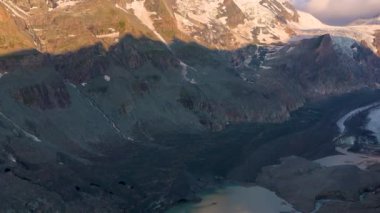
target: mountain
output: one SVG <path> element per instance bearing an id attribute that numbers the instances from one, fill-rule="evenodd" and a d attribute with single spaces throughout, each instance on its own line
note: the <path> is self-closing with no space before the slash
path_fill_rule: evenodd
<path id="1" fill-rule="evenodd" d="M 155 0 L 137 0 L 129 1 L 123 0 L 93 1 L 85 0 L 49 1 L 37 0 L 31 1 L 1 0 L 2 4 L 20 23 L 19 30 L 30 35 L 24 40 L 33 40 L 37 49 L 46 52 L 65 52 L 100 42 L 107 47 L 117 42 L 120 37 L 127 34 L 137 37 L 144 36 L 170 45 L 176 39 L 186 42 L 195 42 L 206 47 L 216 49 L 232 50 L 252 44 L 268 44 L 277 45 L 286 43 L 290 41 L 312 36 L 327 34 L 352 38 L 365 44 L 376 52 L 377 48 L 373 40 L 373 34 L 380 29 L 379 25 L 371 25 L 365 24 L 342 27 L 328 26 L 322 23 L 311 15 L 297 10 L 286 0 L 199 0 L 195 1 Z"/>
<path id="2" fill-rule="evenodd" d="M 380 23 L 380 13 L 379 15 L 372 17 L 374 18 L 360 19 L 356 20 L 349 24 L 352 25 L 379 25 Z"/>
<path id="3" fill-rule="evenodd" d="M 279 127 L 279 133 L 294 126 L 282 128 L 281 123 L 290 119 L 293 112 L 310 102 L 363 89 L 378 89 L 380 84 L 380 59 L 375 51 L 380 45 L 374 34 L 379 29 L 379 25 L 328 26 L 306 13 L 296 10 L 287 1 L 279 0 L 182 0 L 0 0 L 0 145 L 0 185 L 3 190 L 1 194 L 0 211 L 83 212 L 162 212 L 175 203 L 195 199 L 194 194 L 229 177 L 229 173 L 237 168 L 250 168 L 252 161 L 245 161 L 246 152 L 254 150 L 259 146 L 255 141 L 266 135 L 270 138 L 274 137 L 266 127 Z M 298 151 L 316 152 L 315 147 L 304 145 L 296 134 L 294 142 L 281 143 L 285 149 L 273 147 L 279 157 Z M 257 165 L 264 166 L 276 160 L 270 154 L 257 161 Z M 247 139 L 230 133 L 231 129 L 249 133 Z M 311 108 L 307 113 L 320 117 Z M 301 125 L 310 124 L 301 117 Z M 254 142 L 244 143 L 252 138 Z M 249 127 L 241 127 L 246 122 Z M 249 169 L 239 169 L 243 173 Z M 262 147 L 264 151 L 272 148 Z"/>
<path id="4" fill-rule="evenodd" d="M 90 1 L 86 0 L 50 1 L 46 3 L 42 0 L 31 1 L 1 0 L 2 4 L 18 19 L 25 22 L 35 41 L 39 45 L 39 49 L 50 52 L 55 51 L 60 52 L 63 47 L 68 48 L 61 51 L 73 49 L 75 44 L 85 46 L 89 41 L 96 42 L 100 40 L 106 45 L 114 42 L 118 38 L 126 33 L 136 36 L 143 35 L 169 44 L 173 39 L 178 38 L 185 41 L 195 41 L 212 48 L 232 49 L 253 43 L 276 43 L 285 41 L 293 31 L 286 26 L 287 21 L 297 21 L 297 11 L 286 1 L 279 2 L 271 0 L 249 1 L 234 1 L 230 0 L 200 1 L 146 0 L 127 1 L 123 0 L 107 1 Z M 67 26 L 67 21 L 75 25 Z M 62 38 L 62 31 L 67 38 Z M 58 47 L 53 43 L 60 43 Z"/>
<path id="5" fill-rule="evenodd" d="M 252 43 L 275 43 L 285 41 L 293 31 L 286 26 L 287 21 L 297 21 L 297 11 L 286 1 L 265 0 L 255 1 L 241 1 L 225 0 L 203 1 L 141 0 L 129 1 L 121 0 L 97 2 L 93 1 L 62 1 L 48 1 L 46 5 L 44 1 L 20 1 L 2 0 L 3 4 L 17 17 L 26 21 L 33 31 L 47 31 L 46 35 L 55 30 L 49 28 L 49 23 L 41 23 L 42 19 L 47 20 L 56 19 L 55 25 L 61 25 L 57 18 L 63 15 L 67 17 L 76 17 L 81 16 L 89 21 L 95 19 L 96 24 L 83 21 L 79 18 L 76 22 L 83 22 L 77 28 L 91 28 L 80 30 L 89 31 L 94 37 L 107 38 L 117 37 L 117 32 L 121 34 L 126 32 L 139 35 L 132 29 L 123 29 L 132 22 L 138 22 L 138 31 L 150 30 L 149 36 L 164 42 L 169 42 L 175 38 L 182 38 L 186 40 L 194 40 L 208 46 L 219 48 L 233 48 Z M 117 23 L 112 23 L 109 17 L 106 23 L 97 23 L 107 20 L 107 13 L 119 16 L 119 20 L 113 20 Z M 60 28 L 69 34 L 72 29 Z M 97 17 L 91 17 L 90 13 L 98 15 Z M 102 5 L 101 11 L 98 5 Z M 84 8 L 87 12 L 83 13 Z M 107 11 L 104 7 L 108 7 Z"/>
<path id="6" fill-rule="evenodd" d="M 235 48 L 254 43 L 280 43 L 288 39 L 292 32 L 287 26 L 287 22 L 299 20 L 297 12 L 290 4 L 285 1 L 274 1 L 270 0 L 250 1 L 241 0 L 237 1 L 229 0 L 216 0 L 214 1 L 176 1 L 173 12 L 177 27 L 180 31 L 193 38 L 198 42 L 205 45 L 210 44 L 216 48 Z M 134 8 L 132 3 L 129 7 Z"/>

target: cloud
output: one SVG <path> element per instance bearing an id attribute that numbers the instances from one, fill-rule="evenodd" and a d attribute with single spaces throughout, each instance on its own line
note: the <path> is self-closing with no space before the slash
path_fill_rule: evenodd
<path id="1" fill-rule="evenodd" d="M 376 15 L 380 15 L 380 0 L 291 0 L 295 5 L 299 9 L 303 10 L 312 14 L 323 21 L 330 24 L 344 24 L 352 21 L 359 18 L 367 18 L 372 17 Z"/>

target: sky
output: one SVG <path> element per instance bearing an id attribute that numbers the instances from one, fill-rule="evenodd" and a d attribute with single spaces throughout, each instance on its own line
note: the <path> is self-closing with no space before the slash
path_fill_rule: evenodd
<path id="1" fill-rule="evenodd" d="M 291 0 L 296 7 L 301 10 L 308 12 L 312 14 L 322 21 L 328 24 L 343 25 L 348 23 L 359 18 L 368 18 L 380 15 L 380 0 Z"/>

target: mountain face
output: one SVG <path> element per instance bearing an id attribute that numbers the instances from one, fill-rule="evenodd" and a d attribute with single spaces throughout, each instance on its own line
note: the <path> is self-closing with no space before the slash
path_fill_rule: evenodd
<path id="1" fill-rule="evenodd" d="M 28 36 L 30 35 L 26 32 L 19 29 L 26 26 L 25 24 L 20 22 L 16 19 L 13 19 L 12 14 L 8 13 L 6 9 L 0 6 L 0 32 L 1 30 L 0 39 L 0 54 L 2 54 L 10 52 L 21 49 L 28 49 L 34 47 L 33 40 Z"/>
<path id="2" fill-rule="evenodd" d="M 286 1 L 266 0 L 255 1 L 211 0 L 184 1 L 162 0 L 136 0 L 132 1 L 120 0 L 98 2 L 85 0 L 54 0 L 46 1 L 40 0 L 30 1 L 2 0 L 3 5 L 16 17 L 26 22 L 35 39 L 36 43 L 40 45 L 40 49 L 50 51 L 60 51 L 65 42 L 72 43 L 75 38 L 79 34 L 82 39 L 88 34 L 86 41 L 100 39 L 105 43 L 111 43 L 121 35 L 127 33 L 137 36 L 142 35 L 168 43 L 176 38 L 186 41 L 195 41 L 207 47 L 226 49 L 235 49 L 244 45 L 255 43 L 279 43 L 284 42 L 293 34 L 293 30 L 287 26 L 287 22 L 298 21 L 297 11 Z M 69 19 L 77 26 L 66 26 Z M 58 42 L 60 47 L 51 47 L 53 42 Z M 67 38 L 56 38 L 63 36 L 62 32 L 66 33 Z M 52 25 L 58 28 L 52 30 Z M 50 19 L 55 23 L 49 23 Z M 76 45 L 87 45 L 83 43 Z"/>
<path id="3" fill-rule="evenodd" d="M 0 185 L 5 190 L 1 196 L 0 211 L 10 210 L 85 212 L 98 210 L 116 212 L 161 212 L 174 203 L 193 196 L 194 191 L 202 186 L 195 184 L 199 176 L 226 176 L 227 171 L 213 171 L 212 165 L 202 165 L 208 172 L 199 174 L 190 169 L 195 158 L 201 159 L 211 142 L 205 139 L 199 144 L 192 140 L 192 134 L 216 132 L 233 125 L 244 123 L 278 123 L 289 119 L 291 113 L 306 103 L 323 97 L 342 94 L 365 88 L 378 88 L 380 81 L 380 59 L 376 53 L 380 46 L 380 25 L 327 26 L 310 15 L 297 10 L 285 0 L 70 0 L 0 0 L 0 165 Z M 235 165 L 227 163 L 226 170 L 233 170 Z M 211 150 L 216 153 L 225 151 L 220 148 Z M 181 139 L 173 137 L 177 134 L 183 134 Z"/>
<path id="4" fill-rule="evenodd" d="M 73 50 L 99 42 L 108 47 L 113 44 L 117 43 L 118 39 L 127 34 L 137 37 L 144 36 L 170 45 L 176 39 L 187 42 L 195 42 L 208 48 L 217 49 L 232 50 L 252 44 L 283 44 L 290 41 L 318 35 L 327 34 L 352 38 L 360 42 L 365 42 L 367 46 L 377 52 L 377 48 L 373 36 L 380 27 L 369 20 L 346 27 L 337 27 L 325 25 L 309 14 L 298 11 L 286 0 L 198 0 L 194 1 L 156 0 L 110 0 L 106 1 L 74 0 L 52 0 L 48 1 L 38 0 L 31 1 L 11 0 L 2 0 L 2 5 L 18 21 L 20 33 L 29 34 L 24 38 L 25 42 L 34 43 L 34 47 L 41 51 L 59 53 Z"/>
<path id="5" fill-rule="evenodd" d="M 292 29 L 288 28 L 287 23 L 293 21 L 298 21 L 298 16 L 297 11 L 289 4 L 285 1 L 274 1 L 268 0 L 252 1 L 238 0 L 240 1 L 227 0 L 205 1 L 177 1 L 174 10 L 174 15 L 177 23 L 178 29 L 203 44 L 211 44 L 217 48 L 234 48 L 253 43 L 280 43 L 289 38 L 292 33 Z"/>

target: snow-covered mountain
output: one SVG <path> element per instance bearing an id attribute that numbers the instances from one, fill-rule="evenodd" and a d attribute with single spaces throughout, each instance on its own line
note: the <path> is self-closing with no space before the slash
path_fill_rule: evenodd
<path id="1" fill-rule="evenodd" d="M 312 37 L 324 34 L 329 34 L 335 37 L 348 38 L 353 39 L 359 42 L 364 44 L 376 53 L 379 52 L 380 48 L 377 42 L 378 35 L 380 32 L 380 24 L 361 23 L 363 24 L 353 24 L 346 26 L 335 26 L 327 25 L 321 22 L 310 14 L 304 12 L 298 11 L 299 17 L 299 21 L 291 23 L 293 29 L 295 30 L 296 34 L 291 40 L 297 40 L 302 39 L 306 37 Z"/>
<path id="2" fill-rule="evenodd" d="M 187 36 L 191 40 L 216 48 L 225 49 L 237 48 L 249 44 L 270 44 L 286 42 L 294 33 L 292 29 L 288 27 L 288 23 L 298 21 L 298 14 L 294 7 L 285 0 L 254 0 L 250 1 L 246 0 L 184 0 L 178 1 L 161 0 L 152 5 L 152 1 L 146 0 L 134 0 L 125 2 L 118 2 L 117 7 L 123 8 L 132 13 L 144 24 L 156 34 L 164 33 L 157 23 L 161 20 L 167 19 L 166 15 L 169 14 L 176 30 Z M 157 36 L 162 40 L 166 36 Z"/>
<path id="3" fill-rule="evenodd" d="M 179 29 L 194 38 L 202 42 L 215 44 L 215 46 L 223 48 L 223 46 L 240 46 L 252 43 L 267 44 L 286 42 L 294 32 L 287 26 L 289 22 L 298 21 L 298 16 L 297 12 L 287 1 L 265 0 L 255 0 L 251 1 L 245 0 L 225 0 L 199 1 L 186 0 L 184 1 L 177 1 L 176 5 L 175 14 Z"/>
<path id="4" fill-rule="evenodd" d="M 195 0 L 161 1 L 164 6 L 149 6 L 151 1 L 147 0 L 135 0 L 118 5 L 132 12 L 137 18 L 157 35 L 160 40 L 171 39 L 161 35 L 159 24 L 155 23 L 165 18 L 161 16 L 163 8 L 168 10 L 176 29 L 192 40 L 207 46 L 222 49 L 235 49 L 250 44 L 281 44 L 307 37 L 318 36 L 324 34 L 329 34 L 340 37 L 348 37 L 367 44 L 367 46 L 376 52 L 377 48 L 374 41 L 376 31 L 380 29 L 380 25 L 370 22 L 343 27 L 339 26 L 331 26 L 324 24 L 310 14 L 301 11 L 297 11 L 287 0 Z"/>
<path id="5" fill-rule="evenodd" d="M 380 13 L 379 15 L 372 17 L 374 18 L 360 19 L 356 20 L 349 24 L 352 25 L 380 25 Z"/>

